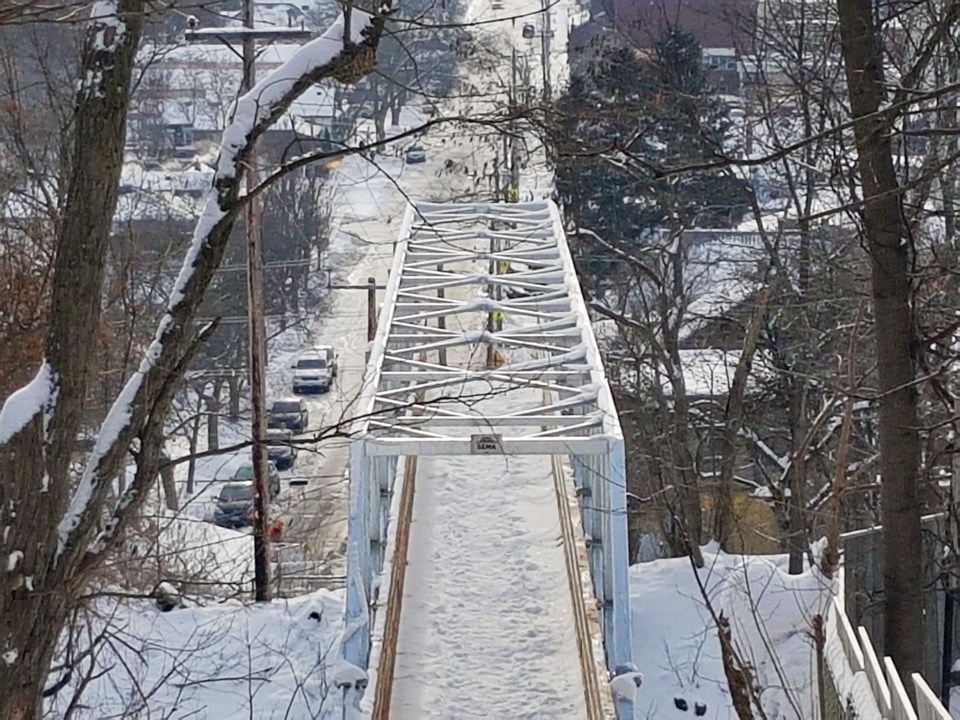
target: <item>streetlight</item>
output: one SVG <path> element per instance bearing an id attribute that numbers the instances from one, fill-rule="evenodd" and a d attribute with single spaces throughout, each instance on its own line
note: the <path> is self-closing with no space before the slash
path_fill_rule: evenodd
<path id="1" fill-rule="evenodd" d="M 269 558 L 268 554 L 269 498 L 267 460 L 264 444 L 266 433 L 266 393 L 265 376 L 266 362 L 265 319 L 263 309 L 263 267 L 259 204 L 259 198 L 251 196 L 259 183 L 256 168 L 256 147 L 251 149 L 249 165 L 246 172 L 246 189 L 249 196 L 244 209 L 246 243 L 249 349 L 249 382 L 251 389 L 251 422 L 252 460 L 254 480 L 254 585 L 256 601 L 267 601 L 271 598 Z M 244 0 L 242 14 L 243 26 L 239 28 L 195 28 L 196 20 L 191 18 L 190 27 L 184 34 L 187 42 L 203 42 L 210 39 L 219 40 L 235 51 L 230 41 L 241 41 L 243 72 L 240 91 L 241 96 L 252 89 L 255 83 L 255 41 L 273 41 L 281 38 L 303 40 L 311 37 L 311 33 L 303 28 L 284 28 L 254 29 L 254 0 Z"/>
<path id="2" fill-rule="evenodd" d="M 534 23 L 525 23 L 522 28 L 521 33 L 522 38 L 526 40 L 532 40 L 539 37 L 541 41 L 541 57 L 543 77 L 543 98 L 546 103 L 550 100 L 551 90 L 550 57 L 550 40 L 554 34 L 551 28 L 551 16 L 547 0 L 541 0 L 541 4 L 543 19 L 543 31 L 538 34 Z"/>

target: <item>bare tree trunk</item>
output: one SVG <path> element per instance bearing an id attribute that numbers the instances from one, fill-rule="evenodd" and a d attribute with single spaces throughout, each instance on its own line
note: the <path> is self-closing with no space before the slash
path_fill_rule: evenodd
<path id="1" fill-rule="evenodd" d="M 837 0 L 844 61 L 859 159 L 859 172 L 864 194 L 863 226 L 871 264 L 879 390 L 879 426 L 884 566 L 885 652 L 891 656 L 903 676 L 920 671 L 922 663 L 922 565 L 915 556 L 921 546 L 921 508 L 918 491 L 919 446 L 918 423 L 918 397 L 915 385 L 915 330 L 911 313 L 910 244 L 901 209 L 900 189 L 893 162 L 889 118 L 879 111 L 884 99 L 879 29 L 874 24 L 871 0 Z"/>
<path id="2" fill-rule="evenodd" d="M 228 412 L 228 416 L 231 421 L 235 421 L 239 419 L 240 413 L 240 388 L 239 377 L 234 371 L 228 378 L 229 407 Z"/>
<path id="3" fill-rule="evenodd" d="M 671 469 L 680 504 L 681 539 L 682 545 L 681 550 L 692 558 L 697 567 L 702 567 L 704 563 L 700 547 L 703 531 L 700 490 L 695 470 L 694 458 L 691 452 L 688 427 L 690 419 L 688 401 L 683 387 L 678 391 L 675 383 L 671 423 L 671 451 L 667 457 L 673 465 Z"/>
<path id="4" fill-rule="evenodd" d="M 179 503 L 175 480 L 173 465 L 167 464 L 161 468 L 160 475 L 166 507 L 170 510 L 176 512 L 179 510 Z"/>
<path id="5" fill-rule="evenodd" d="M 192 496 L 194 492 L 194 487 L 196 467 L 196 463 L 195 456 L 197 452 L 200 429 L 202 418 L 202 414 L 198 412 L 191 423 L 191 429 L 189 437 L 189 454 L 186 489 L 187 495 Z"/>
<path id="6" fill-rule="evenodd" d="M 223 378 L 218 378 L 213 381 L 211 393 L 206 399 L 207 419 L 207 450 L 214 450 L 219 449 L 219 423 L 221 407 L 220 398 L 222 392 Z"/>
<path id="7" fill-rule="evenodd" d="M 664 289 L 660 297 L 660 313 L 665 359 L 668 364 L 673 393 L 672 434 L 672 451 L 670 456 L 674 464 L 673 471 L 681 508 L 685 549 L 697 567 L 703 567 L 703 560 L 700 544 L 703 540 L 703 524 L 699 483 L 689 439 L 690 410 L 679 347 L 679 336 L 682 317 L 673 311 L 683 306 L 685 299 L 684 267 L 686 262 L 686 250 L 681 240 L 671 238 L 675 243 L 675 250 L 664 249 L 666 260 Z"/>
<path id="8" fill-rule="evenodd" d="M 789 409 L 792 459 L 787 480 L 788 495 L 785 499 L 787 517 L 786 548 L 788 556 L 788 573 L 794 575 L 802 574 L 804 567 L 804 556 L 808 546 L 805 512 L 807 481 L 807 434 L 809 424 L 807 420 L 807 403 L 810 387 L 808 364 L 805 360 L 805 355 L 801 351 L 794 363 L 793 376 L 787 380 L 789 391 Z M 809 146 L 805 151 L 808 167 L 804 173 L 804 199 L 803 218 L 799 223 L 798 283 L 801 303 L 809 301 L 811 268 L 810 236 L 811 232 L 810 223 L 808 219 L 816 193 L 814 174 L 810 167 L 814 167 L 813 148 Z M 807 105 L 804 118 L 804 127 L 807 138 L 815 132 Z M 807 315 L 803 315 L 800 321 L 804 327 L 808 327 Z"/>
<path id="9" fill-rule="evenodd" d="M 787 495 L 784 499 L 787 518 L 787 527 L 785 544 L 788 555 L 788 573 L 794 575 L 802 573 L 804 553 L 807 547 L 804 513 L 804 503 L 807 478 L 807 459 L 808 447 L 807 442 L 808 426 L 805 407 L 808 383 L 807 378 L 797 377 L 788 380 L 789 388 L 789 405 L 791 448 L 791 460 L 787 480 Z"/>
<path id="10" fill-rule="evenodd" d="M 41 696 L 57 639 L 70 610 L 68 599 L 72 592 L 49 559 L 57 541 L 57 527 L 72 489 L 69 469 L 87 390 L 101 314 L 101 295 L 110 229 L 116 206 L 125 137 L 131 75 L 140 35 L 143 10 L 142 0 L 119 0 L 112 17 L 93 18 L 82 55 L 73 127 L 72 162 L 62 222 L 59 228 L 46 353 L 49 375 L 36 390 L 50 397 L 45 413 L 38 413 L 11 443 L 0 447 L 0 523 L 4 528 L 2 557 L 18 552 L 23 554 L 16 567 L 10 567 L 0 589 L 0 651 L 15 656 L 15 663 L 0 663 L 0 716 L 7 720 L 24 720 L 41 717 Z M 97 3 L 100 12 L 110 13 L 110 3 Z"/>
<path id="11" fill-rule="evenodd" d="M 732 488 L 738 451 L 740 444 L 738 440 L 743 422 L 743 403 L 762 324 L 762 320 L 768 304 L 772 286 L 767 284 L 759 295 L 747 328 L 741 353 L 728 394 L 724 417 L 724 441 L 720 475 L 715 505 L 713 536 L 723 549 L 729 551 L 728 546 L 734 526 Z"/>

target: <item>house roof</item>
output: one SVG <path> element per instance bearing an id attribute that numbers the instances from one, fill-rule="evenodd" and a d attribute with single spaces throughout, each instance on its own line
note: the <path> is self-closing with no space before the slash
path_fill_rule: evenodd
<path id="1" fill-rule="evenodd" d="M 740 350 L 724 350 L 713 348 L 679 350 L 679 359 L 687 398 L 693 399 L 725 399 L 731 390 L 735 372 L 741 356 Z M 673 398 L 673 388 L 663 366 L 652 359 L 641 361 L 638 367 L 633 360 L 623 359 L 624 366 L 619 369 L 618 386 L 631 392 L 635 392 L 651 385 L 659 384 L 664 397 Z M 761 379 L 769 377 L 773 370 L 765 357 L 759 351 L 754 356 L 747 382 L 746 392 L 750 393 L 756 390 Z M 610 359 L 607 363 L 608 373 L 617 374 L 618 368 L 611 368 L 609 363 L 618 361 Z"/>
<path id="2" fill-rule="evenodd" d="M 141 59 L 147 66 L 138 104 L 140 117 L 148 121 L 153 117 L 161 124 L 185 126 L 204 131 L 222 130 L 240 87 L 242 65 L 239 57 L 228 46 L 197 44 L 168 47 L 147 46 L 141 53 Z M 273 130 L 294 130 L 305 135 L 323 135 L 323 129 L 315 126 L 317 121 L 332 118 L 335 113 L 333 88 L 315 84 L 307 90 L 274 125 Z M 260 77 L 278 68 L 301 48 L 299 44 L 271 44 L 261 50 L 257 60 L 257 72 Z"/>

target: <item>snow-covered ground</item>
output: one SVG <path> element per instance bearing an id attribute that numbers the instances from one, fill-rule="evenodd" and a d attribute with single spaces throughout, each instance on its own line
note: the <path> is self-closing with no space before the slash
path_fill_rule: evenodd
<path id="1" fill-rule="evenodd" d="M 323 592 L 269 605 L 249 606 L 233 602 L 161 613 L 150 603 L 140 601 L 118 606 L 112 600 L 97 603 L 78 627 L 93 638 L 105 633 L 102 643 L 97 645 L 92 666 L 90 657 L 80 659 L 72 683 L 48 701 L 48 716 L 64 718 L 75 686 L 92 671 L 91 677 L 73 717 L 100 720 L 127 718 L 151 718 L 228 720 L 246 718 L 261 720 L 340 718 L 341 698 L 332 686 L 338 661 L 338 644 L 342 599 L 339 594 Z"/>
<path id="2" fill-rule="evenodd" d="M 716 614 L 723 613 L 730 621 L 734 642 L 747 662 L 754 668 L 766 714 L 769 718 L 805 720 L 819 716 L 816 688 L 816 664 L 812 636 L 812 618 L 825 612 L 830 596 L 827 581 L 814 569 L 792 577 L 786 572 L 787 556 L 734 556 L 706 547 L 704 553 L 705 566 L 697 573 Z M 675 558 L 640 564 L 631 568 L 631 605 L 635 662 L 645 678 L 636 699 L 635 718 L 691 718 L 697 702 L 706 705 L 705 717 L 714 720 L 736 720 L 721 659 L 717 631 L 688 558 Z M 679 710 L 674 699 L 685 701 L 689 711 Z"/>

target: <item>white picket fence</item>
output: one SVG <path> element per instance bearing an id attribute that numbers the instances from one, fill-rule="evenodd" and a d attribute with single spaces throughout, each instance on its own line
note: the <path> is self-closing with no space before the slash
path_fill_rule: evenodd
<path id="1" fill-rule="evenodd" d="M 876 708 L 858 707 L 858 697 L 855 692 L 840 698 L 842 704 L 851 702 L 859 720 L 873 720 L 878 708 L 881 720 L 951 720 L 951 715 L 919 673 L 914 673 L 911 677 L 916 697 L 916 707 L 911 703 L 899 673 L 890 657 L 878 658 L 865 628 L 861 626 L 854 630 L 844 609 L 842 592 L 832 599 L 829 610 L 835 633 L 828 633 L 827 643 L 838 640 L 851 678 L 863 672 Z M 834 684 L 838 689 L 844 686 L 835 675 Z"/>

